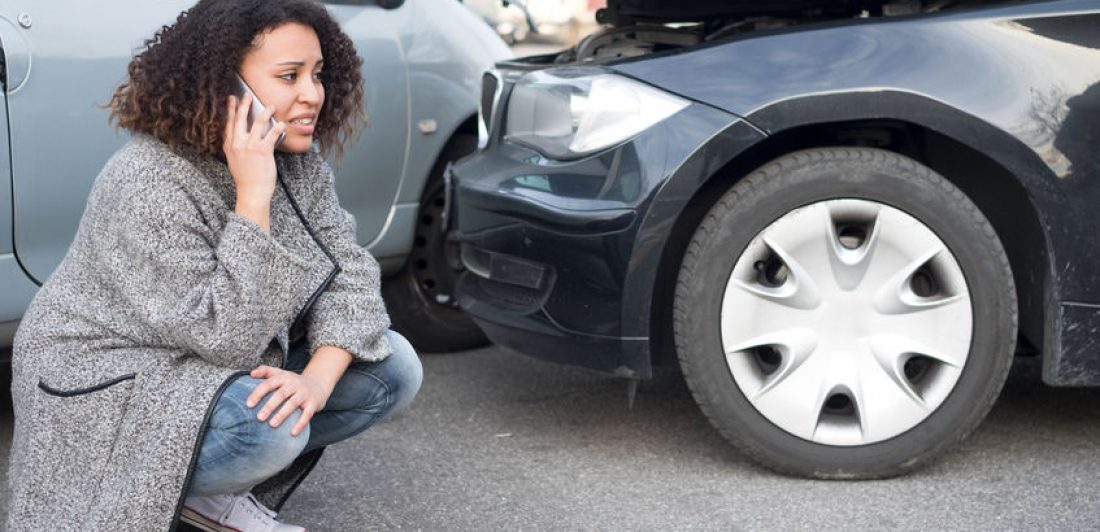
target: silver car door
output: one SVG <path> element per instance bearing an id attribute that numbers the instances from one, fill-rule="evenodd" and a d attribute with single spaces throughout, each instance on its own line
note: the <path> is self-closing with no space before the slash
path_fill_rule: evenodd
<path id="1" fill-rule="evenodd" d="M 343 207 L 356 217 L 358 224 L 358 242 L 367 246 L 385 231 L 392 218 L 398 191 L 405 171 L 410 123 L 408 104 L 408 80 L 405 59 L 397 29 L 409 24 L 407 8 L 387 9 L 380 7 L 377 2 L 350 2 L 328 3 L 329 11 L 352 39 L 363 61 L 364 103 L 370 120 L 356 142 L 348 147 L 341 161 L 333 161 L 336 172 L 338 194 Z"/>
<path id="2" fill-rule="evenodd" d="M 9 10 L 9 6 L 0 6 L 0 346 L 10 345 L 18 322 L 37 288 L 20 266 L 14 252 L 12 217 L 11 145 L 9 136 L 7 95 L 9 90 L 22 84 L 29 69 L 29 56 L 27 46 L 19 31 L 18 14 Z"/>
<path id="3" fill-rule="evenodd" d="M 130 57 L 157 28 L 170 22 L 193 2 L 189 0 L 124 0 L 106 4 L 79 0 L 6 0 L 2 5 L 3 15 L 17 18 L 16 39 L 25 40 L 28 50 L 26 77 L 8 90 L 8 105 L 14 209 L 14 249 L 25 271 L 39 282 L 45 280 L 64 256 L 74 235 L 92 182 L 106 160 L 128 137 L 107 125 L 108 111 L 102 107 L 125 76 Z"/>

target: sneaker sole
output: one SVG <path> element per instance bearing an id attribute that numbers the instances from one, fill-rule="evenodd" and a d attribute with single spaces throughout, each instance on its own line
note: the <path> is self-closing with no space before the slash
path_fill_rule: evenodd
<path id="1" fill-rule="evenodd" d="M 184 507 L 180 517 L 180 521 L 205 532 L 241 532 L 239 529 L 222 525 L 186 507 Z"/>

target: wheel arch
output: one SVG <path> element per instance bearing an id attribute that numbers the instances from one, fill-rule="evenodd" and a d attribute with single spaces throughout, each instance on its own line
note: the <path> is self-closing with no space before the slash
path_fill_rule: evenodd
<path id="1" fill-rule="evenodd" d="M 446 138 L 434 150 L 434 156 L 431 160 L 430 166 L 426 166 L 423 171 L 415 174 L 422 176 L 415 179 L 406 179 L 402 184 L 397 197 L 397 205 L 390 207 L 394 209 L 404 205 L 417 204 L 417 216 L 420 204 L 431 187 L 437 167 L 443 162 L 455 145 L 458 137 L 469 134 L 477 137 L 477 114 L 469 114 L 463 119 L 454 121 L 446 132 Z M 394 221 L 394 227 L 387 226 L 378 238 L 393 239 L 388 253 L 375 257 L 379 261 L 384 275 L 392 275 L 404 266 L 414 245 L 416 226 L 419 216 Z M 443 135 L 444 131 L 438 131 L 436 135 Z"/>
<path id="2" fill-rule="evenodd" d="M 446 207 L 441 191 L 444 171 L 451 160 L 476 149 L 476 116 L 458 123 L 440 149 L 418 193 L 417 210 L 410 236 L 409 248 L 393 271 L 383 279 L 382 290 L 393 329 L 402 334 L 419 350 L 433 352 L 449 352 L 483 345 L 488 341 L 478 327 L 454 303 L 453 283 L 454 265 L 458 259 L 450 253 L 447 238 L 440 230 Z"/>
<path id="3" fill-rule="evenodd" d="M 478 130 L 476 115 L 472 115 L 460 122 L 451 130 L 446 140 L 438 151 L 428 173 L 421 183 L 416 195 L 417 208 L 416 227 L 424 221 L 421 219 L 424 203 L 428 198 L 428 194 L 432 193 L 437 182 L 442 180 L 443 173 L 450 158 L 458 151 L 464 149 L 463 142 L 476 142 Z M 407 251 L 393 269 L 395 271 L 404 267 L 413 254 L 414 247 L 418 245 L 417 238 L 418 229 L 414 228 L 409 232 L 410 238 Z M 473 148 L 476 151 L 476 144 L 472 144 Z"/>
<path id="4" fill-rule="evenodd" d="M 420 187 L 416 194 L 417 201 L 422 200 L 430 187 L 432 179 L 440 165 L 444 162 L 451 151 L 455 149 L 459 137 L 468 135 L 476 138 L 478 132 L 477 117 L 476 113 L 470 115 L 463 119 L 454 122 L 454 126 L 447 132 L 446 140 L 441 144 L 426 178 L 420 183 Z"/>
<path id="5" fill-rule="evenodd" d="M 1050 331 L 1056 331 L 1057 280 L 1054 276 L 1047 227 L 1021 177 L 1002 161 L 998 161 L 970 143 L 913 120 L 876 118 L 864 119 L 846 117 L 839 120 L 800 123 L 773 130 L 769 135 L 737 153 L 701 184 L 686 202 L 669 230 L 658 265 L 652 296 L 650 319 L 651 360 L 655 365 L 675 362 L 671 314 L 675 281 L 686 246 L 703 217 L 726 190 L 757 168 L 778 157 L 798 150 L 831 146 L 853 146 L 876 147 L 908 156 L 935 170 L 957 186 L 976 204 L 997 231 L 1009 257 L 1017 290 L 1019 310 L 1019 352 L 1030 354 L 1054 350 L 1059 342 Z"/>

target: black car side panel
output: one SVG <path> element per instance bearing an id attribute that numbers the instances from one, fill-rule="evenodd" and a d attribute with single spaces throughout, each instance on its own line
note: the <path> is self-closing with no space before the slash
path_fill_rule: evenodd
<path id="1" fill-rule="evenodd" d="M 761 132 L 744 121 L 736 121 L 713 136 L 670 171 L 669 176 L 660 189 L 655 190 L 647 211 L 637 232 L 630 264 L 626 271 L 622 304 L 622 326 L 624 335 L 648 337 L 654 334 L 650 326 L 655 294 L 659 287 L 658 273 L 663 250 L 676 243 L 669 241 L 673 227 L 685 207 L 701 187 L 724 166 L 739 154 L 764 138 Z M 663 282 L 676 282 L 670 277 Z"/>
<path id="2" fill-rule="evenodd" d="M 732 115 L 708 106 L 696 103 L 618 147 L 591 158 L 567 164 L 553 162 L 524 147 L 501 142 L 478 157 L 465 158 L 454 166 L 457 225 L 467 249 L 491 250 L 483 261 L 487 269 L 501 276 L 511 274 L 512 285 L 467 275 L 459 287 L 459 304 L 483 326 L 494 341 L 532 355 L 635 378 L 650 377 L 649 326 L 651 298 L 660 255 L 677 208 L 735 152 L 763 138 L 763 134 Z M 654 219 L 654 211 L 670 214 L 663 220 Z M 521 268 L 534 271 L 532 275 L 515 276 Z M 671 181 L 666 178 L 673 173 L 686 177 Z M 508 329 L 523 332 L 514 336 Z"/>

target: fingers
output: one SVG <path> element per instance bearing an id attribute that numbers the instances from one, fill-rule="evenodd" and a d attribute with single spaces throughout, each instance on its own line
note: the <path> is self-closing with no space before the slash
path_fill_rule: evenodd
<path id="1" fill-rule="evenodd" d="M 261 421 L 266 421 L 284 401 L 292 395 L 284 386 L 280 386 L 270 393 L 269 397 L 260 410 L 257 415 L 257 419 Z M 272 427 L 278 427 L 272 419 Z M 265 383 L 272 381 L 269 378 Z"/>
<path id="2" fill-rule="evenodd" d="M 249 130 L 248 117 L 254 97 L 247 93 L 240 98 L 231 95 L 228 100 L 228 107 L 223 150 L 227 151 L 232 148 L 242 148 L 250 143 L 255 142 L 260 145 L 274 148 L 286 129 L 286 123 L 277 121 L 265 137 L 264 130 L 271 122 L 275 112 L 273 107 L 266 108 Z"/>
<path id="3" fill-rule="evenodd" d="M 302 413 L 298 421 L 291 430 L 292 436 L 299 436 L 308 426 L 312 417 L 317 410 L 307 404 L 302 407 Z"/>
<path id="4" fill-rule="evenodd" d="M 228 154 L 233 151 L 243 148 L 249 140 L 247 121 L 248 111 L 251 105 L 252 95 L 247 93 L 241 97 L 232 95 L 228 97 L 226 121 L 223 144 L 223 150 Z"/>
<path id="5" fill-rule="evenodd" d="M 270 122 L 274 114 L 274 107 L 269 107 L 264 109 L 264 110 L 258 118 L 253 124 L 249 133 L 251 139 L 263 139 L 264 130 Z"/>
<path id="6" fill-rule="evenodd" d="M 271 146 L 272 150 L 277 145 L 279 140 L 282 136 L 286 129 L 286 123 L 279 121 L 275 125 L 264 139 L 263 139 L 265 146 Z"/>
<path id="7" fill-rule="evenodd" d="M 250 372 L 250 376 L 257 379 L 270 377 L 277 373 L 276 368 L 266 365 L 260 365 L 254 369 Z"/>
<path id="8" fill-rule="evenodd" d="M 235 136 L 238 141 L 248 138 L 249 131 L 248 130 L 247 120 L 248 114 L 253 98 L 251 94 L 245 93 L 239 100 L 236 110 L 236 116 L 234 122 Z"/>
<path id="9" fill-rule="evenodd" d="M 247 406 L 252 409 L 266 396 L 266 400 L 257 413 L 257 419 L 261 422 L 266 422 L 273 428 L 277 428 L 289 418 L 297 410 L 301 410 L 301 415 L 291 430 L 293 437 L 301 434 L 308 425 L 313 415 L 324 406 L 326 394 L 323 390 L 319 390 L 301 375 L 269 366 L 259 366 L 251 372 L 251 376 L 258 379 L 263 379 L 246 399 Z"/>
<path id="10" fill-rule="evenodd" d="M 246 401 L 247 408 L 252 408 L 256 406 L 263 397 L 272 389 L 277 385 L 269 378 L 275 375 L 275 368 L 268 366 L 262 365 L 252 370 L 250 376 L 256 379 L 264 379 L 250 394 Z"/>
<path id="11" fill-rule="evenodd" d="M 230 95 L 227 99 L 227 112 L 225 125 L 223 133 L 223 151 L 228 151 L 229 147 L 232 146 L 235 120 L 236 114 L 236 96 Z"/>
<path id="12" fill-rule="evenodd" d="M 296 410 L 301 406 L 303 401 L 302 394 L 298 393 L 292 395 L 284 402 L 279 410 L 271 419 L 269 423 L 273 428 L 277 428 L 280 425 Z"/>

